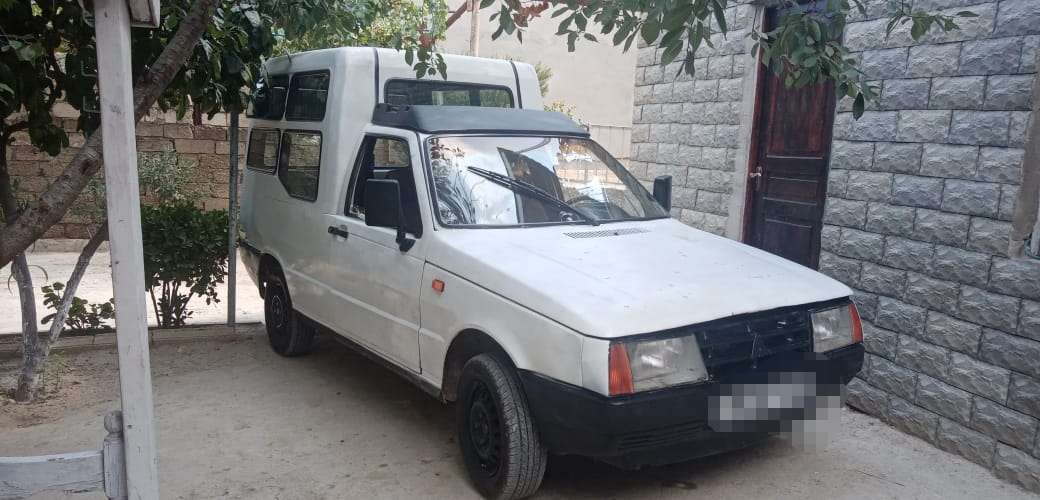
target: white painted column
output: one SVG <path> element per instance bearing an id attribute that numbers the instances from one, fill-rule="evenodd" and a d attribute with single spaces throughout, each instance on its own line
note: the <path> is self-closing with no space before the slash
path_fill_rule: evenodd
<path id="1" fill-rule="evenodd" d="M 144 277 L 131 65 L 130 18 L 125 0 L 94 0 L 105 176 L 113 289 L 115 301 L 116 326 L 124 432 L 128 498 L 144 500 L 159 499 L 157 456 L 149 352 Z"/>

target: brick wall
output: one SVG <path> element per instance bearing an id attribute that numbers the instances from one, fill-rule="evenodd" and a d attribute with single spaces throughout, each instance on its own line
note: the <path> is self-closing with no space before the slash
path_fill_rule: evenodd
<path id="1" fill-rule="evenodd" d="M 702 45 L 698 52 L 693 76 L 680 72 L 681 58 L 665 66 L 660 64 L 661 50 L 641 44 L 638 49 L 634 97 L 631 158 L 627 165 L 638 178 L 649 182 L 658 175 L 671 175 L 673 179 L 673 216 L 691 225 L 718 234 L 723 234 L 726 226 L 735 160 L 739 155 L 738 139 L 741 115 L 742 91 L 747 62 L 745 36 L 751 25 L 754 9 L 749 5 L 739 5 L 727 9 L 727 25 L 731 31 L 727 37 L 717 35 L 712 38 L 714 48 Z"/>
<path id="2" fill-rule="evenodd" d="M 196 180 L 192 182 L 202 194 L 199 204 L 206 209 L 227 209 L 228 158 L 229 148 L 225 116 L 219 115 L 197 127 L 185 121 L 178 122 L 172 114 L 156 113 L 142 120 L 137 126 L 138 152 L 176 151 L 181 159 L 195 163 Z M 43 192 L 51 181 L 56 178 L 84 141 L 83 135 L 75 131 L 76 118 L 75 111 L 65 106 L 59 106 L 56 113 L 57 118 L 69 133 L 71 146 L 55 158 L 34 149 L 24 134 L 18 137 L 8 151 L 8 163 L 10 171 L 18 184 L 19 197 L 30 199 Z M 45 234 L 44 238 L 87 238 L 94 224 L 74 209 Z M 239 152 L 244 163 L 245 143 L 241 142 Z M 84 195 L 77 203 L 89 202 Z M 246 138 L 245 129 L 240 131 L 240 137 Z"/>
<path id="3" fill-rule="evenodd" d="M 886 5 L 877 2 L 868 14 L 847 26 L 846 43 L 858 56 L 867 77 L 882 88 L 881 99 L 858 120 L 852 119 L 848 100 L 840 103 L 835 122 L 819 269 L 854 287 L 865 320 L 866 368 L 850 386 L 850 403 L 932 443 L 992 469 L 997 475 L 1040 491 L 1040 261 L 1007 258 L 1012 212 L 1022 174 L 1023 149 L 1040 44 L 1040 3 L 1033 0 L 976 1 L 928 0 L 915 8 L 969 10 L 979 17 L 959 20 L 962 30 L 948 34 L 930 33 L 918 45 L 902 30 L 885 39 Z"/>
<path id="4" fill-rule="evenodd" d="M 930 33 L 918 44 L 901 28 L 885 38 L 888 2 L 874 0 L 865 16 L 858 15 L 846 28 L 846 43 L 859 59 L 867 78 L 881 87 L 881 98 L 858 120 L 852 119 L 848 100 L 838 103 L 821 244 L 820 270 L 852 286 L 865 323 L 866 362 L 862 374 L 849 385 L 850 403 L 909 433 L 992 469 L 996 475 L 1040 492 L 1040 261 L 1007 258 L 1010 222 L 1021 176 L 1025 135 L 1034 98 L 1031 94 L 1040 48 L 1040 1 L 916 0 L 914 9 L 972 11 L 979 17 L 959 19 L 962 30 L 948 34 Z M 729 41 L 701 53 L 696 77 L 674 77 L 676 70 L 659 66 L 660 49 L 641 47 L 636 71 L 632 169 L 645 181 L 665 172 L 676 178 L 674 217 L 720 235 L 740 214 L 726 205 L 727 193 L 744 190 L 736 181 L 747 168 L 738 126 L 747 126 L 751 113 L 740 113 L 742 75 L 742 34 L 753 14 L 742 6 L 732 9 L 734 30 Z"/>

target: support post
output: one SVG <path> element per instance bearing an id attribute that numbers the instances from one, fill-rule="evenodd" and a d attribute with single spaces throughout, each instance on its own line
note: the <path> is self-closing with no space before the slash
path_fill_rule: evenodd
<path id="1" fill-rule="evenodd" d="M 131 63 L 130 15 L 125 0 L 95 0 L 95 26 L 100 92 L 101 119 L 113 290 L 115 299 L 117 347 L 118 351 L 128 498 L 135 500 L 151 500 L 159 498 L 158 472 L 144 282 L 143 258 Z"/>
<path id="2" fill-rule="evenodd" d="M 470 55 L 475 57 L 479 55 L 479 42 L 480 34 L 479 30 L 480 22 L 479 18 L 480 0 L 470 0 L 470 50 Z"/>
<path id="3" fill-rule="evenodd" d="M 236 319 L 236 287 L 237 255 L 236 251 L 237 241 L 237 232 L 238 210 L 237 202 L 238 188 L 238 178 L 239 114 L 236 109 L 229 114 L 229 147 L 228 214 L 228 253 L 227 302 L 227 326 L 234 326 Z"/>

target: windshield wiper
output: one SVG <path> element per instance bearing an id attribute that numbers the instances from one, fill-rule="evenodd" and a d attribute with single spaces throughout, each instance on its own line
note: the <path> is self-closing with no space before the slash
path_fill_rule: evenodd
<path id="1" fill-rule="evenodd" d="M 598 226 L 599 222 L 578 210 L 578 209 L 557 198 L 536 185 L 488 170 L 476 167 L 470 166 L 468 170 L 495 183 L 507 188 L 517 193 L 525 195 L 577 215 L 584 221 L 594 226 Z"/>

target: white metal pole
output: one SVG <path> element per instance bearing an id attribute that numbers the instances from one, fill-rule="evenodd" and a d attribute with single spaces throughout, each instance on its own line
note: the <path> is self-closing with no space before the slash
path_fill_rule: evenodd
<path id="1" fill-rule="evenodd" d="M 131 64 L 130 17 L 125 0 L 95 0 L 95 28 L 100 91 L 101 125 L 106 187 L 111 263 L 115 303 L 116 327 L 124 433 L 128 499 L 157 500 L 159 496 L 156 444 L 145 296 L 140 209 Z"/>

